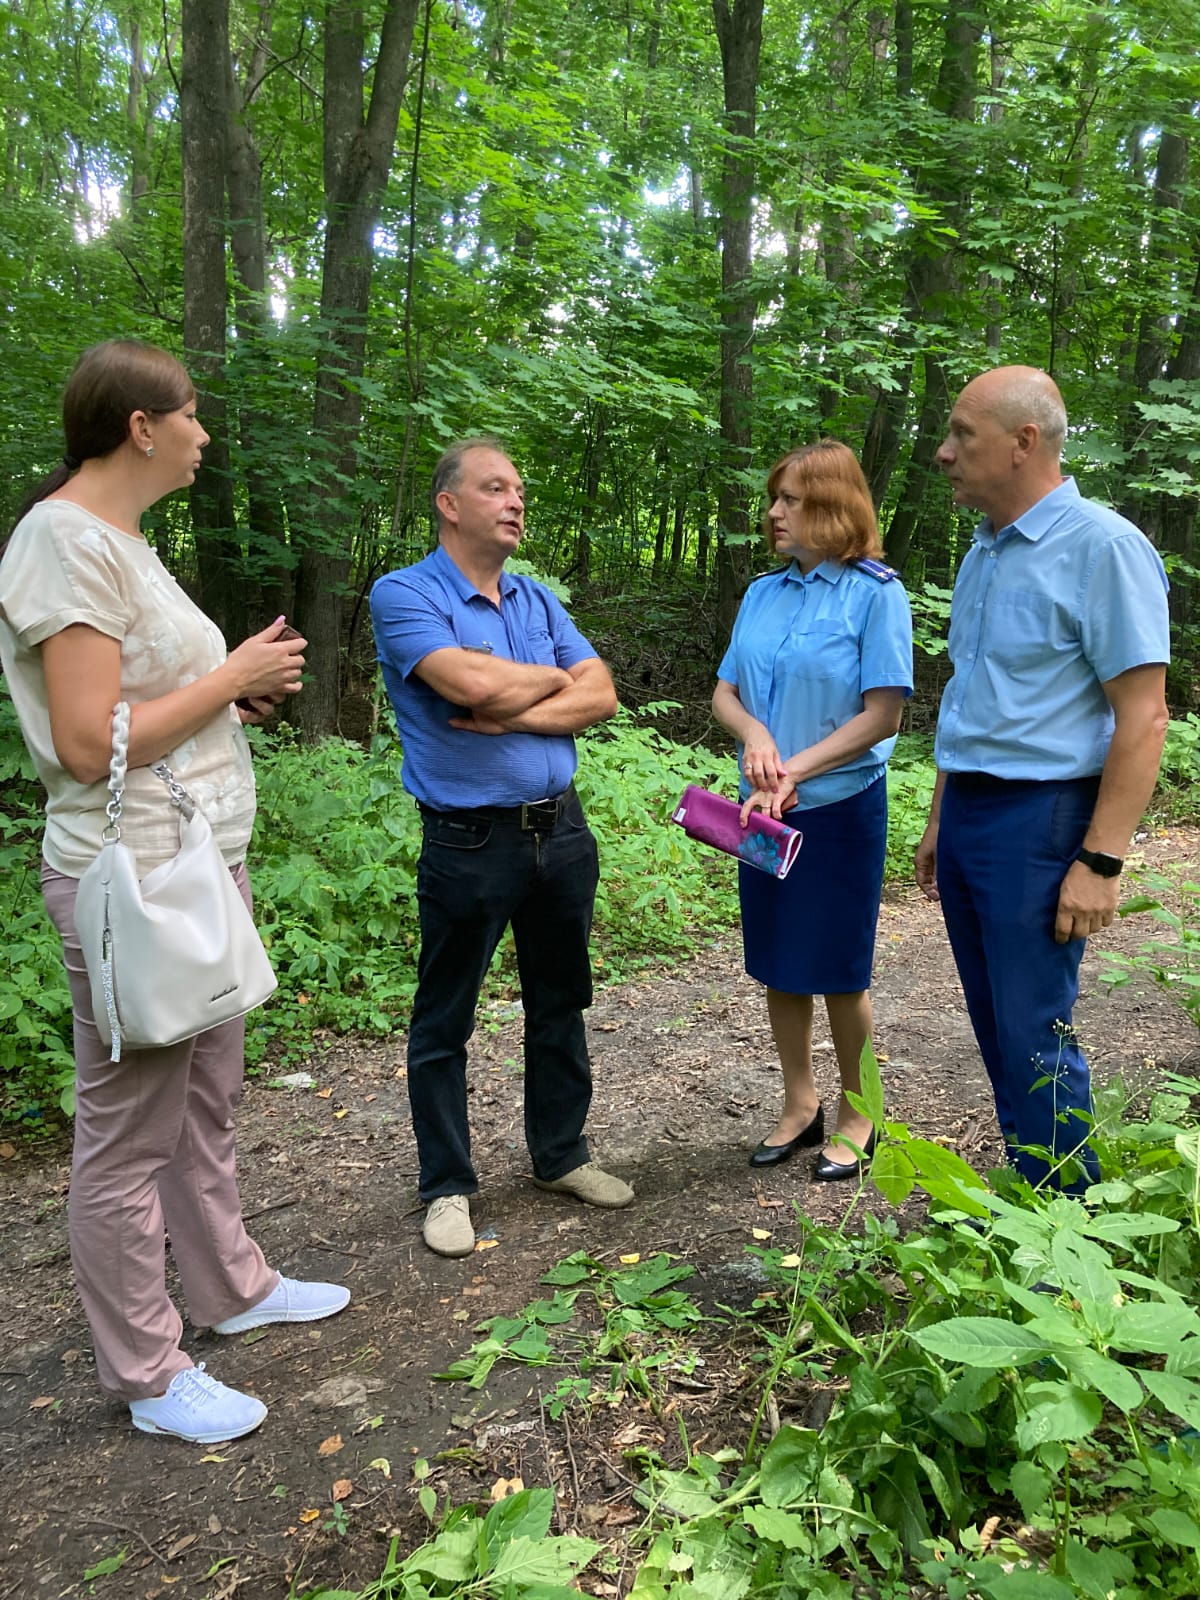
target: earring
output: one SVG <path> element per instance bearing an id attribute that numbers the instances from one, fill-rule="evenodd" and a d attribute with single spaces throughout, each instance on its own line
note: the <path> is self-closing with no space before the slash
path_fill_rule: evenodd
<path id="1" fill-rule="evenodd" d="M 153 458 L 155 453 L 154 447 L 152 445 L 147 447 L 145 452 L 147 459 Z"/>

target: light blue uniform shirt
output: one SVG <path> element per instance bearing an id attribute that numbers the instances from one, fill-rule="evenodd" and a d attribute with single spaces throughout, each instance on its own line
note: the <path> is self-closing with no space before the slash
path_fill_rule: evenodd
<path id="1" fill-rule="evenodd" d="M 1068 478 L 1012 524 L 996 532 L 988 519 L 981 524 L 958 573 L 951 610 L 949 652 L 954 671 L 942 697 L 936 743 L 937 766 L 947 772 L 983 772 L 1006 779 L 1065 780 L 1101 773 L 1116 720 L 1101 685 L 1133 667 L 1169 662 L 1167 578 L 1160 558 L 1146 537 L 1119 514 L 1082 498 L 1073 480 Z"/>
<path id="2" fill-rule="evenodd" d="M 417 800 L 437 810 L 516 805 L 561 794 L 572 783 L 577 763 L 573 737 L 527 733 L 483 735 L 449 727 L 450 719 L 470 714 L 441 697 L 413 671 L 435 649 L 467 647 L 515 662 L 570 668 L 597 655 L 554 595 L 531 578 L 501 573 L 499 607 L 479 592 L 440 546 L 421 562 L 378 579 L 371 592 L 370 605 L 378 655 L 404 752 L 403 784 Z"/>
<path id="3" fill-rule="evenodd" d="M 864 690 L 899 686 L 908 698 L 912 692 L 912 627 L 908 599 L 898 579 L 883 582 L 852 565 L 827 559 L 805 576 L 795 561 L 754 581 L 745 594 L 718 677 L 736 686 L 741 704 L 769 730 L 784 761 L 834 732 L 864 709 Z M 895 736 L 882 740 L 849 764 L 803 782 L 797 790 L 797 808 L 810 809 L 847 798 L 867 788 L 881 776 L 895 743 Z M 751 792 L 743 777 L 742 798 Z"/>

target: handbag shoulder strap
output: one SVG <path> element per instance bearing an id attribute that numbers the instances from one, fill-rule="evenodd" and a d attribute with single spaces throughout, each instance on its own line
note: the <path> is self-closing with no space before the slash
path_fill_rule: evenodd
<path id="1" fill-rule="evenodd" d="M 131 714 L 129 704 L 121 700 L 114 708 L 112 722 L 112 752 L 108 787 L 110 792 L 110 798 L 106 806 L 107 826 L 104 834 L 105 840 L 119 840 L 121 835 L 120 822 L 128 759 L 128 747 Z M 187 791 L 178 781 L 164 760 L 151 765 L 150 770 L 167 786 L 170 802 L 189 822 L 195 811 L 195 803 Z"/>

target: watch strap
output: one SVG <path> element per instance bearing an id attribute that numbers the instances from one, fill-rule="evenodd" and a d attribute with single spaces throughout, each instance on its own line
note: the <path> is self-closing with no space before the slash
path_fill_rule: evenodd
<path id="1" fill-rule="evenodd" d="M 1080 848 L 1076 858 L 1097 875 L 1107 878 L 1115 878 L 1121 873 L 1124 863 L 1123 858 L 1102 852 L 1093 851 L 1086 848 Z"/>

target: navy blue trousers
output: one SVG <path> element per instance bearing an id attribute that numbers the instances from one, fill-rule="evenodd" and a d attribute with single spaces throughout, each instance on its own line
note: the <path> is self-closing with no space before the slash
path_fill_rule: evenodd
<path id="1" fill-rule="evenodd" d="M 1076 1112 L 1091 1113 L 1090 1071 L 1071 1024 L 1085 939 L 1056 944 L 1054 930 L 1060 884 L 1082 842 L 1095 807 L 1099 778 L 1038 782 L 1002 781 L 950 775 L 945 787 L 937 843 L 937 881 L 947 930 L 974 1031 L 993 1090 L 1000 1127 L 1016 1166 L 1033 1184 L 1045 1180 L 1052 1170 L 1045 1160 L 1020 1148 L 1034 1144 L 1053 1153 L 1055 1161 L 1073 1153 L 1087 1175 L 1049 1180 L 1068 1192 L 1078 1192 L 1099 1175 L 1094 1154 L 1086 1144 L 1088 1125 Z"/>
<path id="2" fill-rule="evenodd" d="M 493 811 L 424 812 L 424 836 L 417 877 L 421 946 L 416 994 L 408 1041 L 408 1089 L 420 1165 L 419 1194 L 424 1202 L 446 1194 L 472 1194 L 478 1187 L 470 1153 L 466 1077 L 467 1050 L 483 978 L 508 923 L 513 929 L 524 1014 L 524 1131 L 535 1175 L 549 1182 L 589 1161 L 583 1130 L 591 1100 L 591 1078 L 582 1012 L 592 1000 L 592 975 L 588 945 L 598 874 L 597 846 L 573 792 L 562 816 L 550 831 L 523 831 L 512 813 Z"/>

